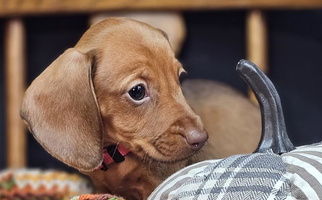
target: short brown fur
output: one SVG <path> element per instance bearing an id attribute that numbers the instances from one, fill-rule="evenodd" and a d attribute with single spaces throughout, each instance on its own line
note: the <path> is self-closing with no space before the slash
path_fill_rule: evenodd
<path id="1" fill-rule="evenodd" d="M 82 37 L 75 47 L 67 50 L 48 67 L 40 76 L 36 78 L 26 92 L 21 109 L 21 115 L 40 144 L 50 153 L 63 162 L 87 174 L 91 177 L 99 192 L 108 192 L 126 197 L 128 199 L 146 199 L 153 189 L 170 174 L 188 164 L 191 158 L 203 145 L 206 141 L 208 136 L 199 117 L 195 114 L 187 103 L 182 93 L 179 82 L 180 72 L 184 71 L 181 65 L 177 60 L 171 47 L 163 32 L 145 24 L 129 19 L 111 18 L 92 26 Z M 117 144 L 132 150 L 123 163 L 112 164 L 106 172 L 97 169 L 102 162 L 102 148 L 110 144 Z M 138 103 L 128 95 L 128 91 L 137 84 L 143 84 L 146 88 L 146 96 L 143 102 Z"/>

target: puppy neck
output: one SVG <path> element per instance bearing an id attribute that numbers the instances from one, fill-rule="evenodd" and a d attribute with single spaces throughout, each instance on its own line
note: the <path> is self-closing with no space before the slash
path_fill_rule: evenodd
<path id="1" fill-rule="evenodd" d="M 107 170 L 109 165 L 115 162 L 115 163 L 119 163 L 124 161 L 127 154 L 130 153 L 130 150 L 129 150 L 123 146 L 122 146 L 118 144 L 111 144 L 109 145 L 104 147 L 103 150 L 103 161 L 99 168 L 101 170 L 105 171 Z"/>

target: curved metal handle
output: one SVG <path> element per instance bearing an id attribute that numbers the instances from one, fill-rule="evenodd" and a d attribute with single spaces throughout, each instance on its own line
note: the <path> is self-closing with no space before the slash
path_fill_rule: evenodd
<path id="1" fill-rule="evenodd" d="M 295 148 L 288 136 L 286 129 L 284 117 L 281 103 L 280 98 L 277 91 L 275 87 L 268 77 L 253 63 L 249 61 L 245 60 L 240 60 L 236 68 L 237 71 L 243 80 L 247 83 L 254 93 L 260 105 L 262 121 L 262 133 L 261 140 L 257 149 L 256 152 L 267 152 L 271 151 L 275 153 L 280 154 L 291 151 Z"/>

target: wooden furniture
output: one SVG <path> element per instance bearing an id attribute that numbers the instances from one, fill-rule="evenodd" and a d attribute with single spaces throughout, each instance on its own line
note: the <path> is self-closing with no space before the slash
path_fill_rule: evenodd
<path id="1" fill-rule="evenodd" d="M 267 29 L 265 15 L 261 10 L 274 9 L 313 9 L 322 8 L 322 0 L 226 0 L 222 1 L 218 0 L 138 0 L 102 0 L 98 1 L 94 0 L 26 0 L 22 1 L 16 0 L 0 0 L 0 18 L 7 18 L 5 41 L 5 57 L 6 97 L 7 107 L 6 114 L 7 122 L 6 126 L 7 154 L 7 167 L 16 168 L 26 166 L 26 141 L 25 128 L 19 116 L 19 110 L 20 104 L 25 88 L 25 34 L 23 18 L 27 16 L 64 14 L 83 13 L 90 15 L 101 12 L 116 11 L 144 11 L 148 10 L 163 11 L 186 11 L 236 9 L 243 9 L 248 10 L 248 14 L 246 18 L 246 34 L 247 58 L 262 67 L 266 73 L 268 69 L 267 62 Z"/>
<path id="2" fill-rule="evenodd" d="M 95 0 L 28 0 L 21 1 L 17 0 L 0 0 L 0 16 L 17 16 L 34 15 L 45 14 L 68 13 L 91 13 L 115 10 L 125 10 L 129 11 L 136 10 L 203 10 L 226 9 L 314 9 L 321 8 L 322 0 L 226 0 L 222 1 L 216 0 L 170 0 L 119 0 L 115 1 L 103 0 L 99 1 Z"/>

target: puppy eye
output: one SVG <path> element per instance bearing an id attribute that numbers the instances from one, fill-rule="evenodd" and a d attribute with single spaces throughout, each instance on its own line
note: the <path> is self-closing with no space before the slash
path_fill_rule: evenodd
<path id="1" fill-rule="evenodd" d="M 142 100 L 146 95 L 146 90 L 143 84 L 139 84 L 135 86 L 128 91 L 128 93 L 133 100 L 138 101 Z"/>

